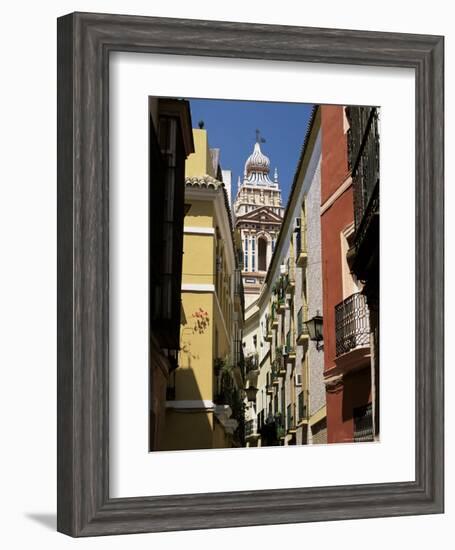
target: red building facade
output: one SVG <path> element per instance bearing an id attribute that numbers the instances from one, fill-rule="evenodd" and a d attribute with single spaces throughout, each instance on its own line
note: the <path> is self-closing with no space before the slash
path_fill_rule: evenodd
<path id="1" fill-rule="evenodd" d="M 348 252 L 352 245 L 355 230 L 354 217 L 354 200 L 352 180 L 348 164 L 348 132 L 349 126 L 344 106 L 321 106 L 322 149 L 321 182 L 321 253 L 323 285 L 324 361 L 324 378 L 326 391 L 328 443 L 372 440 L 372 411 L 370 334 L 368 310 L 365 297 L 362 293 L 362 285 L 351 272 L 348 262 Z"/>

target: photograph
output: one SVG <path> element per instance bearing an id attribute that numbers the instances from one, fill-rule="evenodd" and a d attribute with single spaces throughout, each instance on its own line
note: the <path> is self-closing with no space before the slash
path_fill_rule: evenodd
<path id="1" fill-rule="evenodd" d="M 349 443 L 374 443 L 380 441 L 379 280 L 380 106 L 338 105 L 149 96 L 148 100 L 149 164 L 149 451 L 171 451 Z"/>

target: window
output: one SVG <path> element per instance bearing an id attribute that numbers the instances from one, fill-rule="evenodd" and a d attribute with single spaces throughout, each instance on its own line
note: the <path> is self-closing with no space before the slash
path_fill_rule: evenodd
<path id="1" fill-rule="evenodd" d="M 258 267 L 259 271 L 266 271 L 267 269 L 267 263 L 266 259 L 267 253 L 267 242 L 265 238 L 260 238 L 258 241 Z"/>
<path id="2" fill-rule="evenodd" d="M 248 271 L 248 238 L 249 237 L 245 236 L 244 241 L 244 271 Z"/>
<path id="3" fill-rule="evenodd" d="M 253 273 L 256 269 L 255 262 L 255 252 L 256 254 L 255 247 L 255 238 L 253 235 L 251 238 L 251 271 L 253 271 Z"/>
<path id="4" fill-rule="evenodd" d="M 340 237 L 342 272 L 342 281 L 343 297 L 344 299 L 361 290 L 361 286 L 355 275 L 351 271 L 348 262 L 349 251 L 353 244 L 354 232 L 354 224 L 352 223 L 340 233 Z"/>

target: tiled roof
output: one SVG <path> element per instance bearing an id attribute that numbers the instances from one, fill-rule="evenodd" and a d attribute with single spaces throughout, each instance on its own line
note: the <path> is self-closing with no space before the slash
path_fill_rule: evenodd
<path id="1" fill-rule="evenodd" d="M 206 188 L 217 189 L 221 187 L 224 188 L 224 183 L 208 175 L 192 177 L 185 177 L 185 186 L 193 187 Z"/>

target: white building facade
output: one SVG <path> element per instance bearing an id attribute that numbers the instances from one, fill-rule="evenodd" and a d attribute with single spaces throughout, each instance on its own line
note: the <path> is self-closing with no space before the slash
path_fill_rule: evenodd
<path id="1" fill-rule="evenodd" d="M 256 389 L 255 397 L 248 403 L 246 428 L 247 446 L 257 446 L 323 443 L 327 442 L 325 392 L 323 373 L 324 360 L 322 346 L 310 340 L 306 321 L 321 314 L 322 308 L 322 282 L 320 216 L 321 158 L 321 139 L 319 111 L 315 108 L 308 130 L 281 229 L 265 280 L 257 301 L 247 310 L 244 329 L 244 347 L 248 384 L 250 389 L 249 396 L 253 396 L 252 388 Z"/>

